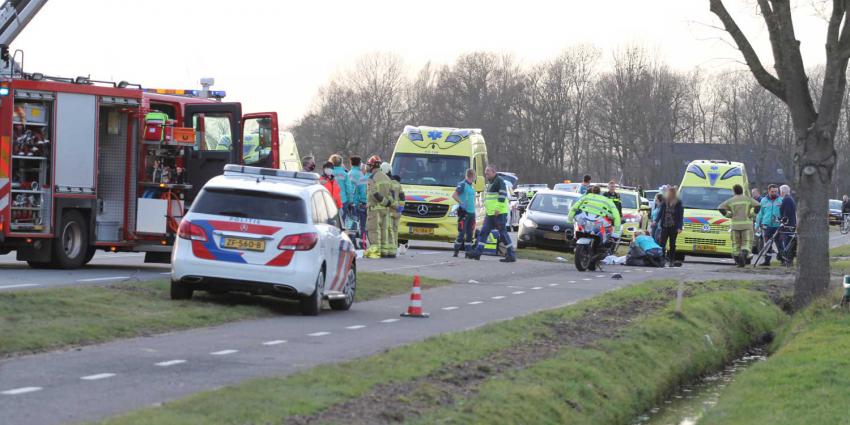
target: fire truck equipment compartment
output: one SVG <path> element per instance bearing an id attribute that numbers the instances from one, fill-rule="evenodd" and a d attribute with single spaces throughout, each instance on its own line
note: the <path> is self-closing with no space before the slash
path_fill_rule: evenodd
<path id="1" fill-rule="evenodd" d="M 195 142 L 195 132 L 193 128 L 183 127 L 174 127 L 172 136 L 170 144 L 177 145 L 190 146 L 194 146 Z"/>
<path id="2" fill-rule="evenodd" d="M 31 123 L 46 123 L 47 115 L 44 106 L 40 104 L 30 103 L 23 103 L 24 113 L 26 122 Z"/>
<path id="3" fill-rule="evenodd" d="M 62 161 L 55 161 L 55 185 L 58 193 L 63 192 L 77 192 L 90 193 L 94 191 L 95 175 L 96 124 L 97 104 L 96 97 L 92 95 L 69 93 L 58 93 L 57 98 L 57 109 L 54 148 L 55 158 L 62 158 Z"/>

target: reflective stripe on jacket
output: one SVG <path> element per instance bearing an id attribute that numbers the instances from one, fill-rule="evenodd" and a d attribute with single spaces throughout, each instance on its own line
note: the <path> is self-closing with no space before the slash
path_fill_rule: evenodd
<path id="1" fill-rule="evenodd" d="M 730 217 L 732 225 L 731 226 L 732 230 L 747 230 L 752 229 L 753 223 L 753 211 L 759 207 L 759 203 L 751 197 L 746 195 L 736 195 L 722 203 L 718 208 L 721 213 Z"/>
<path id="2" fill-rule="evenodd" d="M 485 205 L 486 215 L 490 216 L 503 214 L 507 214 L 509 210 L 508 197 L 506 186 L 503 180 L 497 175 L 490 183 L 487 188 L 484 199 Z"/>

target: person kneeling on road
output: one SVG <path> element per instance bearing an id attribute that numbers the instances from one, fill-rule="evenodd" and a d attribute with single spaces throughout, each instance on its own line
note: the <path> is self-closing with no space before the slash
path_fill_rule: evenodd
<path id="1" fill-rule="evenodd" d="M 452 195 L 453 200 L 458 203 L 457 215 L 458 233 L 454 246 L 454 257 L 458 257 L 459 251 L 463 250 L 468 255 L 469 251 L 472 247 L 472 241 L 475 228 L 475 194 L 474 183 L 476 176 L 474 169 L 467 169 L 465 179 L 459 182 L 454 193 Z"/>
<path id="2" fill-rule="evenodd" d="M 507 249 L 506 256 L 500 262 L 515 262 L 516 260 L 514 249 L 506 228 L 509 209 L 507 189 L 503 179 L 497 175 L 496 168 L 492 165 L 488 165 L 485 170 L 485 176 L 488 182 L 487 190 L 485 192 L 485 204 L 486 216 L 478 239 L 476 249 L 468 258 L 479 260 L 484 250 L 484 246 L 487 238 L 493 229 L 497 229 L 499 234 L 499 238 Z"/>

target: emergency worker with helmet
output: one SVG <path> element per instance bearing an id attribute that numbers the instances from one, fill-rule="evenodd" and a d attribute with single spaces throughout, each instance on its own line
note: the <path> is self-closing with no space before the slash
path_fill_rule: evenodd
<path id="1" fill-rule="evenodd" d="M 391 191 L 391 181 L 381 169 L 382 162 L 380 156 L 374 155 L 367 162 L 369 174 L 367 186 L 367 215 L 366 226 L 370 245 L 365 254 L 367 258 L 377 258 L 395 256 L 395 249 L 390 246 L 388 226 L 390 220 L 389 209 L 393 202 Z"/>

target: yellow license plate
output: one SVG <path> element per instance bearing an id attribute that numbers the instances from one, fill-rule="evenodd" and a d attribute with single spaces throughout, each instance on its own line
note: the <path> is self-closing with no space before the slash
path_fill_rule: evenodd
<path id="1" fill-rule="evenodd" d="M 716 247 L 712 245 L 694 245 L 694 249 L 695 251 L 708 252 L 716 252 Z"/>
<path id="2" fill-rule="evenodd" d="M 222 243 L 224 248 L 241 250 L 258 251 L 265 251 L 265 241 L 263 240 L 250 239 L 234 238 L 224 237 Z"/>
<path id="3" fill-rule="evenodd" d="M 416 227 L 412 227 L 411 230 L 413 235 L 433 235 L 434 233 L 434 228 Z"/>

